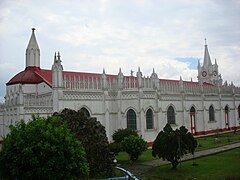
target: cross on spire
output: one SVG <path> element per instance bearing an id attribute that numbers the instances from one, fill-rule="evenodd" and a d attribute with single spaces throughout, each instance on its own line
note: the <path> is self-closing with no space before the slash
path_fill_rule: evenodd
<path id="1" fill-rule="evenodd" d="M 207 41 L 206 43 L 207 39 L 205 37 L 204 41 L 205 39 L 205 45 L 207 45 Z"/>

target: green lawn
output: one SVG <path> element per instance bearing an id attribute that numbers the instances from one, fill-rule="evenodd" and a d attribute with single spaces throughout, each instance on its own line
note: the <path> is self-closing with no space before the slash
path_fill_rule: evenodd
<path id="1" fill-rule="evenodd" d="M 185 179 L 201 179 L 205 180 L 209 179 L 214 180 L 230 178 L 230 177 L 233 178 L 240 179 L 240 148 L 239 148 L 225 152 L 197 159 L 194 161 L 198 164 L 197 166 L 193 166 L 191 161 L 192 160 L 183 162 L 178 166 L 176 170 L 172 170 L 170 164 L 157 167 L 150 170 L 145 174 L 145 178 L 143 178 L 147 180 L 162 179 L 180 179 L 178 180 Z"/>
<path id="2" fill-rule="evenodd" d="M 196 138 L 198 142 L 198 146 L 196 149 L 196 151 L 204 150 L 207 149 L 221 146 L 238 142 L 240 142 L 240 131 L 235 132 L 237 133 L 230 132 L 230 133 L 217 134 L 209 136 L 201 137 Z M 146 151 L 140 156 L 138 161 L 144 161 L 157 159 L 152 156 L 152 151 L 153 150 L 149 149 Z M 120 152 L 118 156 L 116 156 L 117 161 L 121 162 L 128 161 L 129 161 L 129 158 L 126 152 Z M 218 138 L 217 140 L 215 139 Z"/>
<path id="3" fill-rule="evenodd" d="M 217 134 L 209 136 L 203 137 L 201 137 L 197 138 L 198 144 L 198 146 L 196 150 L 197 151 L 212 148 L 221 146 L 238 142 L 240 142 L 240 131 L 235 132 L 237 133 L 230 132 L 230 133 Z"/>

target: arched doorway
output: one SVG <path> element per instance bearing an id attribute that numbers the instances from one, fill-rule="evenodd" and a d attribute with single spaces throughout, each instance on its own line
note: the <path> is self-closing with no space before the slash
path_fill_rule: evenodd
<path id="1" fill-rule="evenodd" d="M 196 115 L 196 111 L 194 107 L 192 106 L 190 110 L 190 124 L 191 128 L 189 129 L 191 129 L 191 133 L 194 134 L 196 133 L 196 121 L 195 123 Z"/>
<path id="2" fill-rule="evenodd" d="M 224 111 L 225 111 L 225 126 L 228 130 L 229 128 L 229 108 L 226 104 Z"/>

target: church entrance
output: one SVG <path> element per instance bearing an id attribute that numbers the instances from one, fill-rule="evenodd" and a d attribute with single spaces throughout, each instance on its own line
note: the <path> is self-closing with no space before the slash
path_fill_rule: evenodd
<path id="1" fill-rule="evenodd" d="M 229 129 L 229 110 L 228 106 L 225 106 L 225 128 Z"/>
<path id="2" fill-rule="evenodd" d="M 190 119 L 191 133 L 194 134 L 196 133 L 196 124 L 195 119 L 196 115 L 196 111 L 194 107 L 191 107 L 190 112 Z"/>

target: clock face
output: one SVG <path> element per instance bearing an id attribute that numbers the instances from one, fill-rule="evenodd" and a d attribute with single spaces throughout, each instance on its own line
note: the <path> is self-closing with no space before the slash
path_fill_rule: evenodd
<path id="1" fill-rule="evenodd" d="M 203 77 L 206 77 L 207 73 L 206 71 L 203 71 L 202 74 Z"/>

